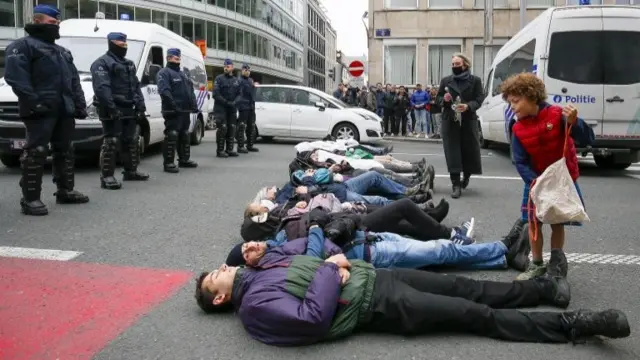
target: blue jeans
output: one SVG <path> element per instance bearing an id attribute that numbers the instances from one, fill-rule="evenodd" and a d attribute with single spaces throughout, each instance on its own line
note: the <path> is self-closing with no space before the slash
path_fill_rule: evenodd
<path id="1" fill-rule="evenodd" d="M 376 109 L 376 113 L 378 116 L 382 118 L 384 115 L 384 108 L 382 107 L 380 107 Z"/>
<path id="2" fill-rule="evenodd" d="M 425 109 L 416 109 L 415 111 L 414 109 L 416 120 L 416 125 L 414 131 L 415 132 L 420 132 L 424 133 L 427 132 L 426 113 L 427 113 Z"/>
<path id="3" fill-rule="evenodd" d="M 509 249 L 500 241 L 485 243 L 479 243 L 465 246 L 457 245 L 448 240 L 421 241 L 410 239 L 394 233 L 376 233 L 381 241 L 372 244 L 370 249 L 372 265 L 376 268 L 419 268 L 427 266 L 445 265 L 468 269 L 503 269 L 507 267 L 505 255 Z"/>
<path id="4" fill-rule="evenodd" d="M 378 172 L 373 171 L 369 171 L 361 175 L 351 178 L 344 183 L 349 191 L 362 195 L 366 194 L 373 191 L 377 191 L 386 195 L 395 196 L 404 195 L 408 191 L 406 187 L 388 179 Z"/>

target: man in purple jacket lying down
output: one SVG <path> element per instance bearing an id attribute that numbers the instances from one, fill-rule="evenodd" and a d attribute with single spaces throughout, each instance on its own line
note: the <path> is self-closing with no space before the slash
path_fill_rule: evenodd
<path id="1" fill-rule="evenodd" d="M 619 310 L 594 311 L 586 310 L 559 312 L 522 312 L 513 309 L 544 304 L 566 307 L 569 303 L 554 301 L 555 284 L 552 279 L 538 278 L 523 281 L 505 282 L 480 281 L 467 278 L 409 269 L 375 269 L 369 264 L 359 260 L 348 261 L 341 253 L 322 260 L 322 254 L 313 254 L 305 239 L 289 241 L 283 246 L 268 249 L 257 265 L 251 268 L 223 266 L 209 273 L 202 273 L 197 281 L 195 296 L 199 307 L 209 314 L 234 307 L 246 331 L 255 339 L 266 344 L 284 346 L 306 345 L 322 341 L 345 337 L 357 331 L 382 332 L 406 335 L 431 333 L 436 331 L 468 333 L 510 341 L 531 342 L 565 343 L 596 335 L 616 338 L 629 337 L 630 329 L 626 316 Z M 326 241 L 321 252 L 338 252 L 340 248 Z"/>

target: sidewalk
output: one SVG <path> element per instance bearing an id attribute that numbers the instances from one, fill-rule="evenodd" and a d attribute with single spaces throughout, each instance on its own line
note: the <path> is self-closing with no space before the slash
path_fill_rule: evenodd
<path id="1" fill-rule="evenodd" d="M 397 136 L 386 136 L 382 139 L 385 141 L 397 141 L 412 142 L 416 142 L 437 143 L 441 143 L 442 139 L 419 138 L 418 138 L 411 136 L 412 137 Z"/>

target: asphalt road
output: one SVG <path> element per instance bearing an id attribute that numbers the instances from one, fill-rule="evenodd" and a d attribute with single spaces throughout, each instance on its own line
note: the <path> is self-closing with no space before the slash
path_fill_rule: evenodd
<path id="1" fill-rule="evenodd" d="M 76 179 L 77 189 L 90 195 L 91 203 L 78 206 L 57 206 L 53 200 L 54 186 L 47 173 L 43 194 L 51 215 L 42 218 L 26 217 L 19 213 L 18 171 L 0 167 L 0 246 L 80 251 L 81 255 L 69 262 L 81 262 L 198 272 L 218 266 L 226 257 L 228 250 L 240 240 L 239 229 L 244 208 L 261 186 L 284 183 L 287 179 L 287 167 L 294 154 L 293 143 L 259 144 L 260 152 L 235 159 L 216 159 L 213 137 L 210 131 L 201 146 L 192 148 L 192 158 L 201 164 L 197 169 L 187 169 L 176 175 L 162 173 L 159 153 L 147 155 L 140 168 L 152 174 L 148 183 L 126 183 L 122 191 L 100 190 L 97 169 L 81 169 Z M 640 359 L 639 327 L 640 309 L 638 277 L 640 264 L 606 264 L 602 257 L 594 256 L 592 261 L 571 264 L 569 274 L 573 295 L 571 308 L 618 308 L 627 312 L 632 328 L 632 335 L 629 339 L 610 341 L 593 341 L 586 345 L 556 345 L 516 344 L 463 335 L 437 335 L 412 338 L 368 334 L 358 335 L 342 341 L 301 348 L 280 348 L 265 346 L 249 338 L 233 315 L 206 316 L 198 309 L 193 298 L 193 282 L 189 281 L 176 293 L 131 324 L 95 355 L 95 359 L 324 359 L 475 359 L 510 360 L 523 357 L 528 360 L 571 359 Z M 477 237 L 483 241 L 497 239 L 505 234 L 519 214 L 522 185 L 506 153 L 495 150 L 483 150 L 484 175 L 493 178 L 474 178 L 461 199 L 452 201 L 441 144 L 395 142 L 397 158 L 414 160 L 426 157 L 440 176 L 436 182 L 436 197 L 447 197 L 451 202 L 451 212 L 445 222 L 455 225 L 475 216 Z M 626 172 L 602 175 L 588 160 L 582 168 L 581 186 L 592 223 L 568 231 L 567 253 L 640 255 L 640 237 L 638 233 L 640 170 L 637 166 Z M 496 280 L 511 280 L 517 273 L 510 271 L 468 273 L 471 277 Z M 96 288 L 102 285 L 89 282 L 80 285 L 91 291 L 110 291 Z M 13 324 L 0 324 L 7 334 Z"/>

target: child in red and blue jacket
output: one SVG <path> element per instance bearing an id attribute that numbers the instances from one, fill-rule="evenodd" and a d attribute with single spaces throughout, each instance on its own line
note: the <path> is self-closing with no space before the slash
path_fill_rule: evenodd
<path id="1" fill-rule="evenodd" d="M 547 96 L 543 81 L 532 73 L 522 73 L 508 78 L 502 85 L 502 96 L 510 105 L 516 116 L 517 120 L 512 129 L 511 146 L 514 163 L 525 184 L 521 208 L 523 221 L 533 223 L 529 230 L 532 256 L 533 260 L 528 269 L 517 277 L 518 280 L 525 280 L 546 274 L 568 285 L 566 279 L 568 268 L 566 257 L 563 251 L 565 236 L 564 225 L 582 225 L 579 223 L 551 224 L 551 255 L 546 268 L 543 261 L 543 236 L 539 219 L 529 219 L 535 216 L 535 209 L 529 198 L 530 188 L 536 178 L 544 172 L 546 168 L 564 157 L 569 171 L 581 200 L 582 196 L 577 180 L 579 176 L 579 168 L 574 140 L 583 146 L 591 143 L 594 137 L 593 132 L 583 120 L 577 117 L 577 109 L 569 104 L 563 108 L 545 103 Z M 567 128 L 570 128 L 570 135 L 565 142 Z"/>

